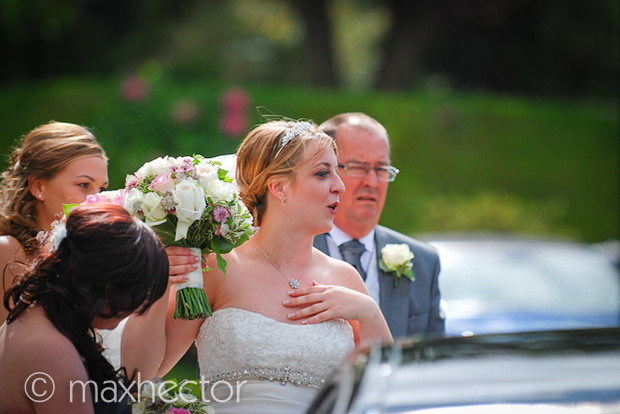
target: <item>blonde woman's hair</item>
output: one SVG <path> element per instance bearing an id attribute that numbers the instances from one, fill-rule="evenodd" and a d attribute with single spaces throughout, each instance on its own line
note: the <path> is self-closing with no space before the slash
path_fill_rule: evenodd
<path id="1" fill-rule="evenodd" d="M 293 179 L 296 167 L 317 156 L 321 155 L 328 149 L 336 150 L 336 145 L 332 138 L 320 131 L 314 123 L 286 121 L 272 121 L 260 125 L 252 130 L 246 137 L 237 151 L 237 165 L 236 176 L 242 201 L 252 214 L 254 218 L 254 225 L 259 227 L 267 206 L 268 180 L 275 176 Z M 316 143 L 316 152 L 306 159 L 302 159 L 304 151 L 310 143 Z"/>
<path id="2" fill-rule="evenodd" d="M 37 201 L 29 191 L 29 177 L 49 179 L 71 162 L 83 157 L 96 156 L 100 157 L 107 161 L 106 154 L 92 133 L 85 127 L 70 123 L 52 121 L 34 129 L 21 138 L 10 157 L 10 165 L 6 171 L 2 173 L 0 187 L 0 234 L 13 236 L 18 240 L 28 255 L 34 254 L 38 249 L 37 234 L 41 229 L 36 218 L 36 207 Z"/>

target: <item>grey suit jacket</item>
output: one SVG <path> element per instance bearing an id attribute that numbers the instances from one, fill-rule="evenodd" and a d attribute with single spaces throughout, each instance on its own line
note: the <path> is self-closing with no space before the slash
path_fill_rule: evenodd
<path id="1" fill-rule="evenodd" d="M 375 230 L 376 258 L 378 264 L 381 248 L 387 244 L 408 244 L 414 254 L 413 269 L 415 279 L 413 282 L 404 277 L 400 278 L 398 287 L 394 287 L 393 275 L 379 270 L 380 297 L 381 309 L 394 338 L 414 335 L 426 337 L 435 337 L 444 335 L 444 320 L 440 315 L 440 294 L 438 284 L 438 278 L 440 267 L 439 256 L 433 247 L 383 226 L 377 226 Z M 313 246 L 329 255 L 325 233 L 315 237 Z"/>

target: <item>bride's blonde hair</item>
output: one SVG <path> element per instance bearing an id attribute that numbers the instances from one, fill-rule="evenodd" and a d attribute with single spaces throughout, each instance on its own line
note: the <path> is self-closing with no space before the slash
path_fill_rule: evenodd
<path id="1" fill-rule="evenodd" d="M 272 121 L 260 125 L 253 129 L 246 137 L 237 151 L 237 163 L 236 176 L 242 201 L 254 217 L 254 226 L 260 226 L 262 217 L 267 207 L 267 185 L 270 178 L 276 176 L 287 177 L 293 180 L 296 167 L 301 164 L 322 154 L 329 149 L 336 151 L 336 145 L 333 139 L 318 129 L 317 125 L 310 122 Z M 306 159 L 302 159 L 303 153 L 310 143 L 314 143 L 316 147 L 316 152 Z"/>

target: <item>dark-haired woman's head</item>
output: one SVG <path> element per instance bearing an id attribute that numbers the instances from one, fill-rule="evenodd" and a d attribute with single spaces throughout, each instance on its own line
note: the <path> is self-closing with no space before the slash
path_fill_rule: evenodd
<path id="1" fill-rule="evenodd" d="M 34 129 L 25 135 L 11 154 L 9 168 L 2 173 L 2 181 L 0 185 L 0 234 L 13 236 L 19 240 L 28 255 L 36 254 L 38 246 L 35 235 L 41 230 L 47 230 L 51 222 L 62 214 L 62 204 L 78 203 L 83 202 L 87 195 L 96 193 L 106 188 L 108 183 L 107 166 L 107 159 L 104 151 L 91 132 L 86 128 L 76 124 L 60 122 L 50 122 Z"/>
<path id="2" fill-rule="evenodd" d="M 46 289 L 35 289 L 41 283 L 31 283 L 33 291 L 26 287 L 22 292 L 27 302 L 45 302 L 48 295 L 52 297 L 52 302 L 64 301 L 74 307 L 75 311 L 86 318 L 121 318 L 135 312 L 143 312 L 162 296 L 166 289 L 168 276 L 168 259 L 163 246 L 151 228 L 133 217 L 122 207 L 106 203 L 77 206 L 69 215 L 65 222 L 66 234 L 52 252 L 43 255 L 35 264 L 33 270 L 20 281 L 22 285 L 30 279 L 45 279 Z"/>
<path id="3" fill-rule="evenodd" d="M 124 317 L 134 312 L 144 312 L 166 292 L 168 278 L 168 261 L 165 249 L 151 228 L 133 217 L 123 208 L 112 204 L 103 203 L 76 206 L 66 219 L 66 237 L 56 236 L 56 247 L 49 252 L 43 252 L 35 261 L 33 268 L 23 276 L 18 278 L 5 297 L 5 306 L 9 307 L 10 300 L 15 304 L 10 311 L 7 321 L 11 323 L 31 304 L 41 306 L 54 326 L 72 341 L 84 359 L 90 378 L 96 380 L 109 379 L 114 376 L 112 368 L 100 354 L 101 348 L 92 327 L 112 328 Z M 64 235 L 60 226 L 53 231 Z"/>

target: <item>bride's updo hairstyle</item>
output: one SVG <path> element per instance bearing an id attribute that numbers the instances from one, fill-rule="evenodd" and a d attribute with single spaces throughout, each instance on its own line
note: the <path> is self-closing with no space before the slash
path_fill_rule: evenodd
<path id="1" fill-rule="evenodd" d="M 4 298 L 4 304 L 10 312 L 6 323 L 11 323 L 32 304 L 42 307 L 47 317 L 59 331 L 73 343 L 83 360 L 90 379 L 101 385 L 107 380 L 114 380 L 118 377 L 113 368 L 101 354 L 102 346 L 92 326 L 93 318 L 97 316 L 102 318 L 123 317 L 135 312 L 143 313 L 164 294 L 168 281 L 168 259 L 164 247 L 150 227 L 133 217 L 121 206 L 105 203 L 76 206 L 66 219 L 66 237 L 55 235 L 58 229 L 52 231 L 52 239 L 56 237 L 57 249 L 47 252 L 43 248 L 32 269 L 22 276 L 18 277 Z M 10 306 L 11 300 L 16 306 Z"/>
<path id="2" fill-rule="evenodd" d="M 314 123 L 303 121 L 272 121 L 260 125 L 253 129 L 246 137 L 237 151 L 237 162 L 236 177 L 242 201 L 254 217 L 254 226 L 260 226 L 267 204 L 268 180 L 272 177 L 277 176 L 288 177 L 294 180 L 294 173 L 297 166 L 320 156 L 328 149 L 337 150 L 333 139 L 319 130 Z M 303 153 L 310 143 L 316 143 L 316 152 L 304 160 Z"/>
<path id="3" fill-rule="evenodd" d="M 8 169 L 1 174 L 0 193 L 0 234 L 13 236 L 19 241 L 27 255 L 31 255 L 37 252 L 39 246 L 35 236 L 41 229 L 36 220 L 36 206 L 40 201 L 36 200 L 29 190 L 30 178 L 35 179 L 40 178 L 49 179 L 71 162 L 80 158 L 92 156 L 97 156 L 107 160 L 104 150 L 90 131 L 84 127 L 72 123 L 56 122 L 52 121 L 34 129 L 24 136 L 13 151 L 10 157 Z"/>

